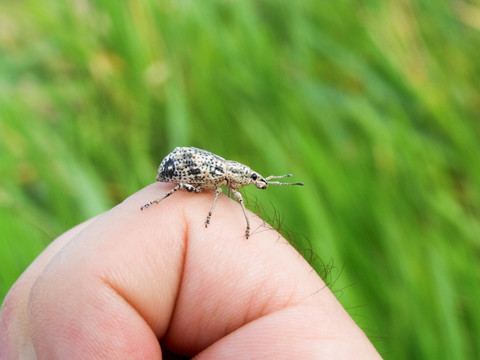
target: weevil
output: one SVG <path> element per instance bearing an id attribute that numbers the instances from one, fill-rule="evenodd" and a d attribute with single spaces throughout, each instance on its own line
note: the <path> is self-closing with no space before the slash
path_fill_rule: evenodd
<path id="1" fill-rule="evenodd" d="M 177 147 L 163 159 L 158 169 L 156 180 L 160 182 L 173 183 L 177 185 L 161 197 L 146 204 L 141 207 L 141 211 L 153 204 L 157 204 L 174 193 L 178 190 L 184 190 L 191 192 L 199 193 L 203 190 L 210 190 L 214 191 L 214 197 L 212 205 L 205 222 L 205 228 L 209 225 L 218 197 L 222 191 L 221 186 L 226 186 L 228 189 L 228 197 L 232 193 L 241 206 L 244 214 L 247 226 L 245 235 L 248 240 L 250 233 L 250 225 L 246 210 L 241 193 L 236 189 L 252 184 L 259 189 L 266 189 L 268 185 L 298 185 L 303 186 L 303 183 L 285 183 L 269 180 L 292 177 L 291 174 L 276 176 L 269 176 L 265 178 L 245 165 L 235 161 L 230 160 L 226 160 L 219 156 L 207 151 L 193 147 Z"/>

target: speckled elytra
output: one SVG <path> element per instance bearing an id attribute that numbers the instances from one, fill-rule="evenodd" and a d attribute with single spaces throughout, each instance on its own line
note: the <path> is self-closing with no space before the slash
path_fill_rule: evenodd
<path id="1" fill-rule="evenodd" d="M 268 180 L 283 178 L 292 176 L 291 174 L 276 176 L 269 176 L 265 178 L 245 165 L 231 160 L 226 160 L 221 157 L 210 152 L 193 147 L 177 147 L 164 158 L 159 167 L 156 179 L 157 181 L 177 184 L 174 188 L 161 197 L 142 206 L 141 209 L 148 208 L 151 204 L 158 203 L 180 189 L 185 191 L 199 193 L 203 190 L 215 190 L 214 199 L 212 205 L 205 222 L 205 228 L 209 224 L 218 196 L 222 191 L 220 186 L 227 186 L 229 195 L 231 191 L 241 206 L 247 223 L 245 236 L 248 240 L 250 233 L 250 226 L 248 218 L 241 193 L 236 190 L 247 185 L 253 184 L 259 189 L 266 189 L 268 185 L 298 185 L 303 186 L 303 183 L 284 183 Z"/>

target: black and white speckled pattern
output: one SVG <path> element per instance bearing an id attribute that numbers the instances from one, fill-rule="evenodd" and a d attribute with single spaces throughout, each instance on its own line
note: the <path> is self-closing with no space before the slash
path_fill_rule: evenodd
<path id="1" fill-rule="evenodd" d="M 183 183 L 200 186 L 204 189 L 214 189 L 219 186 L 226 185 L 226 160 L 210 152 L 192 147 L 177 147 L 169 154 L 165 158 L 161 163 L 158 170 L 157 180 L 161 182 Z"/>
<path id="2" fill-rule="evenodd" d="M 251 176 L 254 172 L 247 166 L 235 161 L 227 160 L 226 162 L 227 174 L 226 179 L 227 177 L 228 186 L 231 188 L 237 189 L 252 183 Z M 258 177 L 262 177 L 261 176 L 257 174 Z"/>

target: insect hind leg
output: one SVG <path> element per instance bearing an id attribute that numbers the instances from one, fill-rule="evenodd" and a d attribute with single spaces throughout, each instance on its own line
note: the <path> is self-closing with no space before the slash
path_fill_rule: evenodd
<path id="1" fill-rule="evenodd" d="M 189 192 L 193 192 L 200 193 L 202 189 L 199 187 L 194 186 L 189 184 L 178 184 L 172 189 L 161 197 L 148 203 L 144 205 L 140 208 L 142 210 L 147 208 L 151 205 L 153 204 L 157 204 L 164 199 L 168 197 L 174 193 L 179 189 L 188 191 Z"/>

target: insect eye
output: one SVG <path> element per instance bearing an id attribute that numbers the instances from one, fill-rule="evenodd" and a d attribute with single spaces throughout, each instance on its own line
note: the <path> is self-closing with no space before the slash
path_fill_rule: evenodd
<path id="1" fill-rule="evenodd" d="M 251 179 L 254 180 L 258 179 L 257 178 L 257 174 L 255 173 L 254 173 L 251 175 Z"/>

